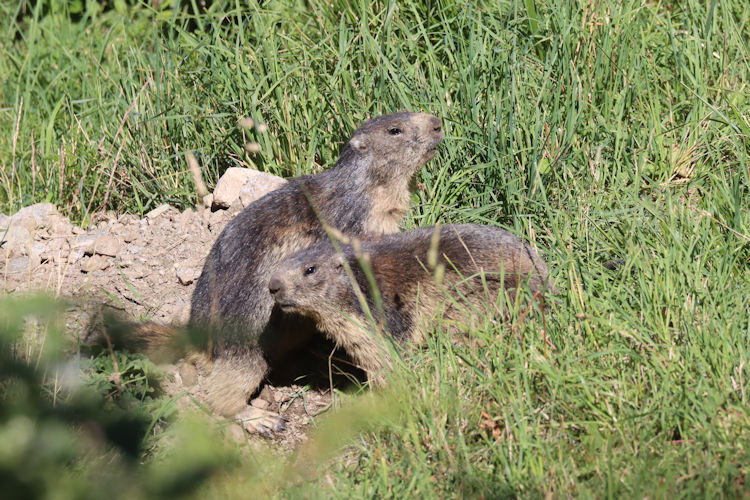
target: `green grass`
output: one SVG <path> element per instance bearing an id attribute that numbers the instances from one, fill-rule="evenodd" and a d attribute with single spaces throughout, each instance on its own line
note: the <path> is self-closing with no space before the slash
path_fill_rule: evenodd
<path id="1" fill-rule="evenodd" d="M 233 2 L 226 0 L 196 14 L 193 4 L 163 4 L 158 12 L 140 3 L 85 15 L 75 22 L 53 2 L 39 2 L 4 28 L 0 51 L 0 210 L 7 213 L 34 202 L 51 200 L 80 222 L 102 209 L 142 213 L 164 202 L 186 208 L 198 201 L 183 154 L 195 151 L 211 185 L 227 166 L 246 165 L 286 176 L 319 171 L 332 165 L 343 141 L 366 117 L 405 108 L 430 111 L 445 120 L 446 140 L 420 178 L 423 185 L 408 226 L 467 221 L 500 224 L 537 243 L 550 264 L 560 294 L 543 326 L 539 314 L 472 331 L 468 345 L 455 345 L 439 333 L 399 371 L 389 409 L 359 432 L 361 419 L 341 420 L 353 432 L 330 447 L 320 466 L 291 480 L 286 465 L 251 459 L 207 483 L 201 494 L 245 494 L 253 488 L 283 496 L 428 496 L 739 497 L 748 495 L 750 290 L 750 15 L 742 1 L 545 3 L 517 2 Z M 268 132 L 243 131 L 235 124 L 244 115 L 268 124 Z M 3 2 L 0 15 L 15 18 L 23 2 Z M 260 142 L 262 153 L 249 156 L 242 147 L 250 139 Z M 625 264 L 608 272 L 601 264 L 619 257 Z"/>

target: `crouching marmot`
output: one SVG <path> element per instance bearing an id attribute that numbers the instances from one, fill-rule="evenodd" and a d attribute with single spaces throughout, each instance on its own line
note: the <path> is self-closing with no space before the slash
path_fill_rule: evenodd
<path id="1" fill-rule="evenodd" d="M 310 248 L 283 263 L 269 280 L 269 290 L 279 308 L 287 312 L 295 312 L 312 318 L 320 330 L 342 347 L 367 374 L 370 381 L 376 385 L 382 383 L 382 371 L 391 364 L 381 339 L 371 334 L 368 328 L 370 318 L 398 343 L 421 342 L 424 338 L 424 320 L 438 313 L 451 320 L 461 321 L 474 314 L 487 314 L 485 304 L 494 305 L 499 293 L 506 289 L 512 301 L 516 288 L 527 287 L 532 293 L 551 289 L 546 264 L 535 251 L 516 236 L 499 228 L 468 224 L 427 228 L 374 238 L 344 246 L 339 253 L 331 243 L 323 243 Z"/>

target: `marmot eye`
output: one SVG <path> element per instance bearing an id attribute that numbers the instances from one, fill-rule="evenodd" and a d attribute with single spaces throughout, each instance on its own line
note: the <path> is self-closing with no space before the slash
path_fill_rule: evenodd
<path id="1" fill-rule="evenodd" d="M 305 269 L 304 274 L 305 276 L 310 275 L 314 273 L 316 269 L 315 266 L 310 266 Z"/>
<path id="2" fill-rule="evenodd" d="M 402 133 L 403 131 L 399 128 L 396 127 L 389 129 L 388 132 L 390 135 L 398 135 Z"/>

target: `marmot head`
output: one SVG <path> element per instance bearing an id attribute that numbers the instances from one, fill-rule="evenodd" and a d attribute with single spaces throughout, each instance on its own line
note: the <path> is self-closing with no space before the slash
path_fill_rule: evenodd
<path id="1" fill-rule="evenodd" d="M 354 291 L 343 266 L 347 258 L 341 253 L 336 251 L 332 244 L 325 242 L 308 248 L 281 263 L 273 274 L 269 282 L 269 290 L 277 306 L 285 312 L 294 312 L 309 316 L 316 320 L 319 315 L 332 312 L 332 309 L 340 312 L 342 307 L 350 303 Z"/>
<path id="2" fill-rule="evenodd" d="M 441 119 L 429 114 L 403 111 L 374 118 L 367 121 L 356 130 L 342 152 L 342 157 L 352 155 L 364 159 L 370 170 L 371 177 L 379 184 L 387 184 L 393 179 L 411 179 L 420 167 L 436 155 L 438 145 L 444 138 Z"/>

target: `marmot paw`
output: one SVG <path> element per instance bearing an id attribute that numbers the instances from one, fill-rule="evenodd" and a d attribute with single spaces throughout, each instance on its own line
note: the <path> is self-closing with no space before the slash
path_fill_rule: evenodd
<path id="1" fill-rule="evenodd" d="M 235 418 L 243 427 L 247 431 L 253 433 L 258 433 L 266 437 L 271 437 L 273 433 L 285 431 L 287 419 L 282 416 L 275 413 L 248 405 L 245 409 L 237 414 Z"/>

